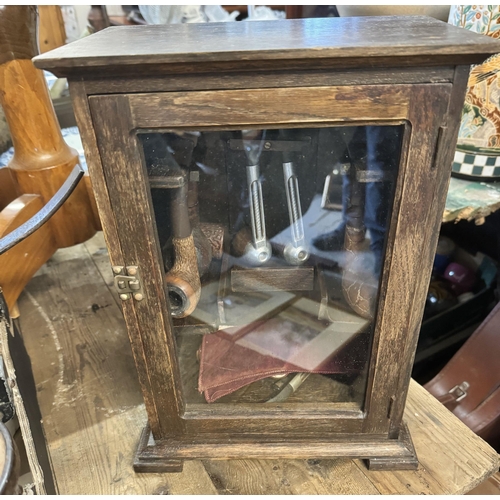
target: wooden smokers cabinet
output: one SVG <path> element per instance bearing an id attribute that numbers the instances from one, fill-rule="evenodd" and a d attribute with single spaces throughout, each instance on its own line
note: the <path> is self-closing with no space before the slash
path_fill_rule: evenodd
<path id="1" fill-rule="evenodd" d="M 222 458 L 365 458 L 372 469 L 417 468 L 418 461 L 402 417 L 447 188 L 470 66 L 500 51 L 498 42 L 426 17 L 379 17 L 127 27 L 110 28 L 34 59 L 36 66 L 67 77 L 143 393 L 148 419 L 135 460 L 136 471 L 180 471 L 185 459 Z"/>

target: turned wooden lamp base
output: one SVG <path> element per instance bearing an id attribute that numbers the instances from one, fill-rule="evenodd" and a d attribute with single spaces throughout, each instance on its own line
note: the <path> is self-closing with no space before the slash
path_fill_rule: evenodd
<path id="1" fill-rule="evenodd" d="M 155 443 L 148 426 L 143 430 L 134 460 L 134 470 L 139 473 L 166 472 L 182 472 L 184 460 L 195 459 L 258 459 L 273 458 L 296 459 L 319 458 L 364 458 L 369 470 L 417 470 L 418 461 L 408 428 L 403 421 L 399 437 L 395 439 L 385 439 L 351 436 L 348 440 L 344 439 L 295 441 L 287 441 L 281 440 L 256 443 L 247 438 L 233 438 L 227 442 L 220 442 L 207 435 L 202 437 L 186 439 L 171 439 Z"/>

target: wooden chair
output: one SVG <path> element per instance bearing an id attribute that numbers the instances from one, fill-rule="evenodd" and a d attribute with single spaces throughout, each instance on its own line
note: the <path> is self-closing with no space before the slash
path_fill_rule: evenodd
<path id="1" fill-rule="evenodd" d="M 0 100 L 9 126 L 14 147 L 14 156 L 7 167 L 0 168 L 0 238 L 9 234 L 38 213 L 50 200 L 79 163 L 77 152 L 66 144 L 62 136 L 50 98 L 43 72 L 34 67 L 30 59 L 38 54 L 36 37 L 37 9 L 33 6 L 4 6 L 0 11 Z M 15 304 L 24 287 L 34 274 L 53 254 L 57 249 L 81 243 L 94 235 L 101 228 L 88 176 L 84 176 L 85 181 L 77 186 L 64 204 L 44 226 L 36 225 L 35 230 L 15 247 L 0 255 L 0 285 L 3 289 L 8 306 L 15 315 Z"/>

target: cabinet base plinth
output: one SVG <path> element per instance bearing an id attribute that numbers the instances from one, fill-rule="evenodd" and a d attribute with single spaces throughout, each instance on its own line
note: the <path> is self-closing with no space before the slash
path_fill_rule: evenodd
<path id="1" fill-rule="evenodd" d="M 366 459 L 368 470 L 414 470 L 418 468 L 418 461 L 408 429 L 403 422 L 398 438 L 391 439 L 381 436 L 359 435 L 333 437 L 328 435 L 321 439 L 276 437 L 266 436 L 266 441 L 257 441 L 249 436 L 232 436 L 227 439 L 207 434 L 188 437 L 174 437 L 155 442 L 148 427 L 143 430 L 134 462 L 134 471 L 139 472 L 181 472 L 184 460 L 201 459 L 308 459 L 329 459 L 333 458 Z"/>
<path id="2" fill-rule="evenodd" d="M 418 460 L 409 431 L 404 421 L 401 426 L 401 430 L 398 439 L 409 452 L 407 455 L 398 457 L 380 457 L 370 458 L 366 460 L 368 469 L 373 471 L 396 470 L 416 470 L 418 467 Z"/>
<path id="3" fill-rule="evenodd" d="M 412 457 L 406 458 L 405 459 L 399 458 L 382 457 L 369 459 L 367 461 L 367 468 L 372 471 L 378 471 L 401 470 L 414 470 L 418 469 L 418 461 L 416 456 Z"/>
<path id="4" fill-rule="evenodd" d="M 151 448 L 150 443 L 153 441 L 149 427 L 147 425 L 143 430 L 140 439 L 138 448 L 134 458 L 133 468 L 136 473 L 152 473 L 175 472 L 182 472 L 184 460 L 180 459 L 165 457 L 153 457 L 147 453 L 147 449 Z"/>
<path id="5" fill-rule="evenodd" d="M 152 460 L 141 459 L 140 457 L 136 456 L 133 466 L 135 473 L 153 473 L 176 472 L 182 472 L 183 468 L 183 460 L 178 460 L 164 459 L 152 461 Z"/>

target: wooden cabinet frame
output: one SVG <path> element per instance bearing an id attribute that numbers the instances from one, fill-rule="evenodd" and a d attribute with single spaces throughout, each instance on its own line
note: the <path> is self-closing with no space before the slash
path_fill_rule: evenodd
<path id="1" fill-rule="evenodd" d="M 470 66 L 500 51 L 498 42 L 425 17 L 348 18 L 212 25 L 183 25 L 112 28 L 34 59 L 36 66 L 67 77 L 111 261 L 113 266 L 139 266 L 144 300 L 124 300 L 123 309 L 148 416 L 148 425 L 141 438 L 135 464 L 137 471 L 179 471 L 185 459 L 206 458 L 307 458 L 346 457 L 367 458 L 372 469 L 415 468 L 418 464 L 408 432 L 402 420 L 411 371 L 443 210 Z M 364 404 L 360 408 L 352 403 L 211 405 L 187 404 L 183 396 L 172 326 L 165 293 L 164 276 L 142 149 L 137 135 L 139 131 L 183 129 L 199 130 L 259 128 L 315 127 L 402 123 L 405 131 L 384 260 Z"/>
<path id="2" fill-rule="evenodd" d="M 105 235 L 110 244 L 112 266 L 139 266 L 143 283 L 144 301 L 124 301 L 124 313 L 148 413 L 151 436 L 146 432 L 135 464 L 138 470 L 178 470 L 185 458 L 234 457 L 362 456 L 369 459 L 372 467 L 398 466 L 415 467 L 416 459 L 407 431 L 401 424 L 412 359 L 415 348 L 442 210 L 444 206 L 447 171 L 443 164 L 451 161 L 452 151 L 442 145 L 453 141 L 457 126 L 447 127 L 448 110 L 454 93 L 452 83 L 398 85 L 358 85 L 255 89 L 91 95 L 88 101 L 100 161 L 90 166 L 106 184 L 106 200 L 99 199 Z M 170 129 L 261 128 L 276 126 L 328 126 L 350 124 L 390 124 L 405 123 L 405 132 L 382 280 L 365 403 L 361 409 L 350 403 L 307 405 L 189 405 L 183 401 L 176 351 L 163 283 L 163 273 L 147 176 L 137 135 L 140 130 Z M 230 444 L 223 437 L 224 433 L 231 436 Z"/>

